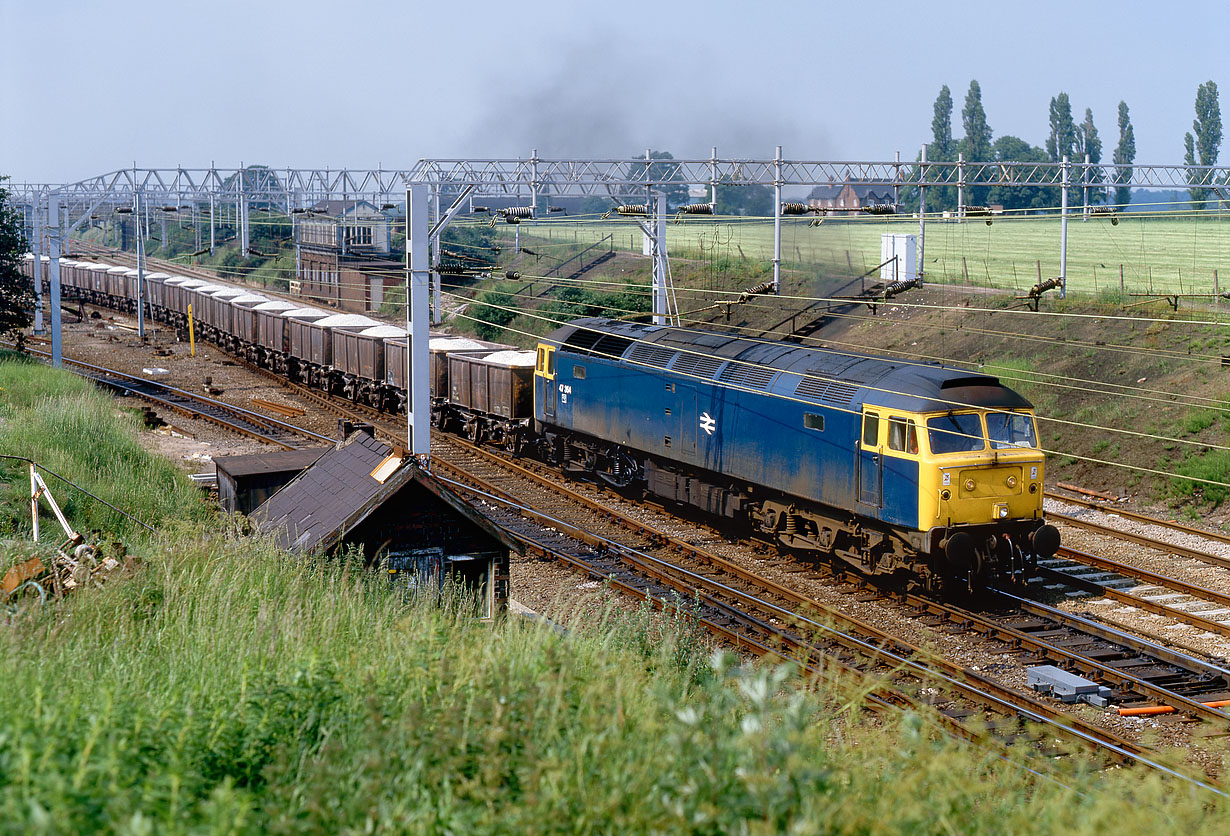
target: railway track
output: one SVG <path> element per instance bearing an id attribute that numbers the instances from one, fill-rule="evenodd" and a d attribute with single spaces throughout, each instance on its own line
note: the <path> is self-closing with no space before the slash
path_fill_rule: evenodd
<path id="1" fill-rule="evenodd" d="M 817 602 L 710 553 L 707 565 L 693 569 L 516 502 L 512 494 L 495 481 L 474 475 L 472 467 L 445 465 L 467 481 L 448 480 L 458 490 L 488 504 L 485 511 L 533 553 L 556 558 L 588 576 L 667 611 L 694 606 L 697 623 L 722 640 L 757 654 L 791 659 L 815 676 L 831 675 L 833 668 L 868 683 L 873 706 L 919 709 L 929 705 L 937 724 L 951 733 L 978 740 L 992 739 L 1003 745 L 1025 736 L 1052 754 L 1045 740 L 1055 734 L 1091 747 L 1116 760 L 1157 764 L 1147 749 L 1030 696 L 1023 695 L 969 669 L 945 661 L 874 626 Z"/>
<path id="2" fill-rule="evenodd" d="M 228 430 L 283 449 L 298 449 L 305 439 L 315 443 L 332 443 L 333 439 L 225 402 L 177 388 L 155 380 L 131 375 L 81 361 L 65 357 L 61 359 L 65 368 L 121 395 L 136 397 L 162 408 L 187 417 L 202 419 Z M 49 362 L 50 353 L 27 347 L 26 353 Z"/>
<path id="3" fill-rule="evenodd" d="M 652 589 L 657 607 L 671 606 L 670 594 L 702 597 L 711 610 L 705 626 L 746 648 L 804 658 L 808 664 L 843 664 L 876 678 L 887 660 L 890 670 L 908 670 L 912 681 L 882 696 L 886 705 L 900 699 L 916 706 L 923 688 L 943 683 L 947 700 L 960 698 L 969 704 L 944 703 L 939 710 L 950 726 L 978 711 L 1000 711 L 1003 717 L 1021 716 L 1035 723 L 1063 722 L 1079 730 L 1075 737 L 1122 758 L 1151 762 L 1146 750 L 1035 697 L 1006 688 L 990 679 L 943 660 L 840 611 L 747 572 L 691 543 L 614 510 L 609 503 L 595 502 L 522 465 L 450 438 L 437 437 L 436 474 L 450 473 L 460 486 L 489 498 L 497 497 L 519 509 L 554 507 L 562 494 L 574 502 L 582 498 L 597 519 L 610 521 L 613 536 L 589 533 L 600 541 L 585 544 L 595 560 L 569 564 L 643 597 Z M 1061 659 L 1079 667 L 1098 655 L 1124 664 L 1080 669 L 1118 673 L 1113 681 L 1121 699 L 1130 695 L 1164 701 L 1191 715 L 1224 722 L 1226 718 L 1187 695 L 1202 697 L 1225 685 L 1222 674 L 1200 669 L 1196 659 L 1146 658 L 1142 647 L 1109 647 L 1104 635 L 1094 642 L 1069 625 L 1064 640 L 1067 644 L 1093 647 L 1086 656 L 1028 634 L 1055 630 L 1029 630 L 1018 624 L 997 627 L 999 639 L 1044 658 Z M 370 421 L 394 442 L 404 444 L 404 437 L 387 415 L 338 403 L 316 392 L 288 384 L 301 397 L 337 413 Z M 519 477 L 539 484 L 538 495 L 520 496 L 501 488 L 493 477 L 480 475 L 475 461 L 456 463 L 463 448 L 491 468 L 517 471 Z M 904 602 L 934 619 L 933 603 L 917 599 Z M 646 538 L 645 550 L 626 546 L 628 530 Z M 972 613 L 955 611 L 944 617 L 968 628 Z M 562 550 L 544 545 L 540 536 L 535 547 L 562 560 Z M 1165 680 L 1169 688 L 1127 671 L 1147 669 L 1153 680 Z M 854 658 L 871 646 L 877 650 L 857 665 Z M 679 553 L 698 561 L 690 567 L 677 563 Z M 708 578 L 715 572 L 744 586 Z M 561 523 L 580 532 L 598 527 Z M 838 630 L 821 642 L 807 637 Z M 540 523 L 562 524 L 555 518 L 542 518 Z M 1002 718 L 990 727 L 1008 729 Z M 746 611 L 757 607 L 758 617 Z"/>
<path id="4" fill-rule="evenodd" d="M 1186 525 L 1173 520 L 1161 519 L 1115 506 L 1111 503 L 1063 494 L 1058 494 L 1047 491 L 1045 497 L 1071 505 L 1076 505 L 1149 525 L 1158 526 L 1176 532 L 1230 545 L 1230 534 Z M 1128 533 L 1121 530 L 1098 525 L 1070 515 L 1056 515 L 1064 521 L 1093 530 L 1107 530 L 1122 534 Z M 1203 559 L 1207 554 L 1201 552 L 1199 556 L 1193 555 L 1196 559 Z"/>
<path id="5" fill-rule="evenodd" d="M 1001 599 L 1012 602 L 1012 613 L 989 615 L 911 595 L 889 594 L 853 573 L 839 573 L 855 594 L 900 602 L 935 625 L 938 619 L 964 630 L 972 630 L 1001 643 L 1009 654 L 1029 653 L 1035 663 L 1049 662 L 1087 675 L 1112 688 L 1112 700 L 1128 708 L 1161 702 L 1193 716 L 1225 725 L 1230 721 L 1226 714 L 1202 703 L 1230 696 L 1230 671 L 1189 654 L 1184 654 L 1089 620 L 1071 617 L 1054 608 L 1008 593 L 1000 593 Z M 562 498 L 613 524 L 599 535 L 612 542 L 626 542 L 628 532 L 644 538 L 639 547 L 655 551 L 660 548 L 696 559 L 705 567 L 719 566 L 726 572 L 733 565 L 706 549 L 672 535 L 558 483 L 556 475 L 528 461 L 516 462 L 452 437 L 438 435 L 433 438 L 434 465 L 461 484 L 482 485 L 483 491 L 524 508 L 556 507 Z M 387 416 L 367 408 L 342 405 L 325 395 L 290 384 L 294 392 L 340 415 L 371 421 L 391 442 L 405 444 L 405 438 Z M 842 617 L 814 600 L 799 596 L 791 603 L 820 610 L 828 620 Z M 512 491 L 501 482 L 510 472 L 529 483 Z M 569 524 L 592 532 L 603 525 L 573 520 Z M 780 586 L 760 578 L 755 582 L 774 591 Z"/>

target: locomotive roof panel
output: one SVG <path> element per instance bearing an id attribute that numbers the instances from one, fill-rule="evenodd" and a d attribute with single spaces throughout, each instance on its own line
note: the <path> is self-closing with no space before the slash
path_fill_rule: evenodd
<path id="1" fill-rule="evenodd" d="M 863 403 L 914 412 L 931 412 L 972 407 L 1010 409 L 1031 407 L 1028 401 L 994 377 L 932 363 L 918 363 L 896 358 L 813 347 L 719 331 L 639 324 L 601 318 L 587 318 L 568 323 L 546 337 L 561 346 L 562 350 L 650 366 L 746 389 L 758 390 L 842 408 L 858 409 Z"/>

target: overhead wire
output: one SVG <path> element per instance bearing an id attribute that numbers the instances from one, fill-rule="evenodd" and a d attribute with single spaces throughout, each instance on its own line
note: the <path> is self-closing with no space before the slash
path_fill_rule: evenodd
<path id="1" fill-rule="evenodd" d="M 1152 440 L 1162 443 L 1182 444 L 1204 449 L 1230 450 L 1228 446 L 1171 437 L 1137 431 L 1042 416 L 1035 416 L 1040 420 L 1082 428 L 1099 430 Z M 521 314 L 528 317 L 560 326 L 567 324 L 564 320 L 560 320 L 493 303 L 484 303 L 489 307 Z M 802 399 L 739 386 L 724 380 L 723 385 L 749 392 L 753 392 L 802 403 L 811 403 Z M 863 388 L 882 394 L 910 397 L 911 393 L 862 384 Z M 1127 466 L 1117 462 L 1104 461 L 1067 452 L 1047 450 L 1046 452 L 1118 466 Z M 749 367 L 776 370 L 773 366 L 728 357 L 730 362 Z M 809 373 L 790 373 L 824 382 L 842 382 L 840 378 L 835 378 Z M 506 325 L 500 327 L 508 331 L 537 339 L 538 335 Z M 955 408 L 969 408 L 971 405 L 955 401 L 946 401 Z M 1224 483 L 1212 480 L 1200 480 L 1214 485 L 1230 487 L 1230 483 Z M 683 352 L 703 356 L 708 356 L 702 352 L 685 349 L 676 349 Z M 482 321 L 461 312 L 457 316 L 477 322 Z M 711 379 L 695 375 L 697 380 L 712 383 Z M 1176 474 L 1169 474 L 1176 478 L 1187 479 L 1195 478 Z M 1132 468 L 1152 472 L 1163 472 L 1142 468 Z M 859 413 L 855 410 L 841 410 L 855 414 Z M 847 353 L 845 352 L 834 352 L 830 350 L 825 353 Z M 647 342 L 633 339 L 634 342 Z M 619 359 L 614 356 L 608 359 Z"/>
<path id="2" fill-rule="evenodd" d="M 1119 433 L 1160 442 L 1174 444 L 1185 444 L 1207 449 L 1215 449 L 1228 450 L 1230 447 L 1128 430 L 1112 427 L 1038 416 L 1038 420 L 1070 425 L 1086 429 L 1095 429 L 1113 433 Z M 1129 469 L 1205 484 L 1230 487 L 1230 484 L 1186 475 L 1128 465 L 1067 452 L 1045 450 L 1045 452 L 1116 467 L 1125 467 Z M 558 325 L 562 324 L 562 320 L 556 320 L 514 308 L 486 302 L 489 307 L 513 312 Z M 904 395 L 910 394 L 878 387 L 866 386 L 865 388 L 885 394 Z M 811 374 L 801 374 L 800 377 L 811 377 L 827 382 L 837 381 L 839 379 Z M 734 359 L 730 362 L 751 366 L 771 368 L 762 364 Z M 505 326 L 500 326 L 514 333 L 519 333 L 536 339 L 537 335 Z M 775 393 L 769 393 L 775 397 L 784 398 L 801 403 L 809 402 Z M 729 382 L 723 382 L 727 387 L 760 392 Z M 458 311 L 455 315 L 478 322 L 483 321 Z M 954 407 L 963 407 L 968 406 L 954 401 Z M 696 376 L 698 380 L 709 382 L 707 378 Z M 856 410 L 842 410 L 856 415 Z M 833 353 L 830 349 L 816 349 Z M 447 294 L 455 297 L 454 293 Z"/>

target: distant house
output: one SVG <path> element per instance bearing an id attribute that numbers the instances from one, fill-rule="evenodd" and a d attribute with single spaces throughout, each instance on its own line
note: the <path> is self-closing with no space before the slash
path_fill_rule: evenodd
<path id="1" fill-rule="evenodd" d="M 892 186 L 879 183 L 870 183 L 852 179 L 840 185 L 820 186 L 814 188 L 807 198 L 808 208 L 843 211 L 858 212 L 865 206 L 880 205 L 891 205 L 895 202 Z"/>
<path id="2" fill-rule="evenodd" d="M 392 218 L 370 202 L 362 200 L 327 200 L 318 202 L 304 212 L 296 214 L 295 241 L 298 257 L 298 274 L 291 290 L 310 299 L 314 303 L 360 312 L 378 309 L 383 302 L 384 275 L 401 267 L 400 262 L 391 261 Z"/>

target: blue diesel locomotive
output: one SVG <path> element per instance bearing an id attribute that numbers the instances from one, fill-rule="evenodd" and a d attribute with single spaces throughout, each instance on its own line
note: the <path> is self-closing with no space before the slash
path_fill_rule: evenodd
<path id="1" fill-rule="evenodd" d="M 1043 469 L 1031 404 L 996 378 L 950 367 L 823 349 L 717 331 L 652 325 L 596 318 L 576 321 L 553 332 L 537 345 L 534 418 L 544 457 L 565 469 L 594 475 L 617 487 L 638 490 L 741 523 L 790 550 L 834 555 L 870 574 L 900 574 L 932 591 L 953 581 L 978 585 L 997 579 L 1018 579 L 1058 548 L 1059 533 L 1042 519 Z"/>

